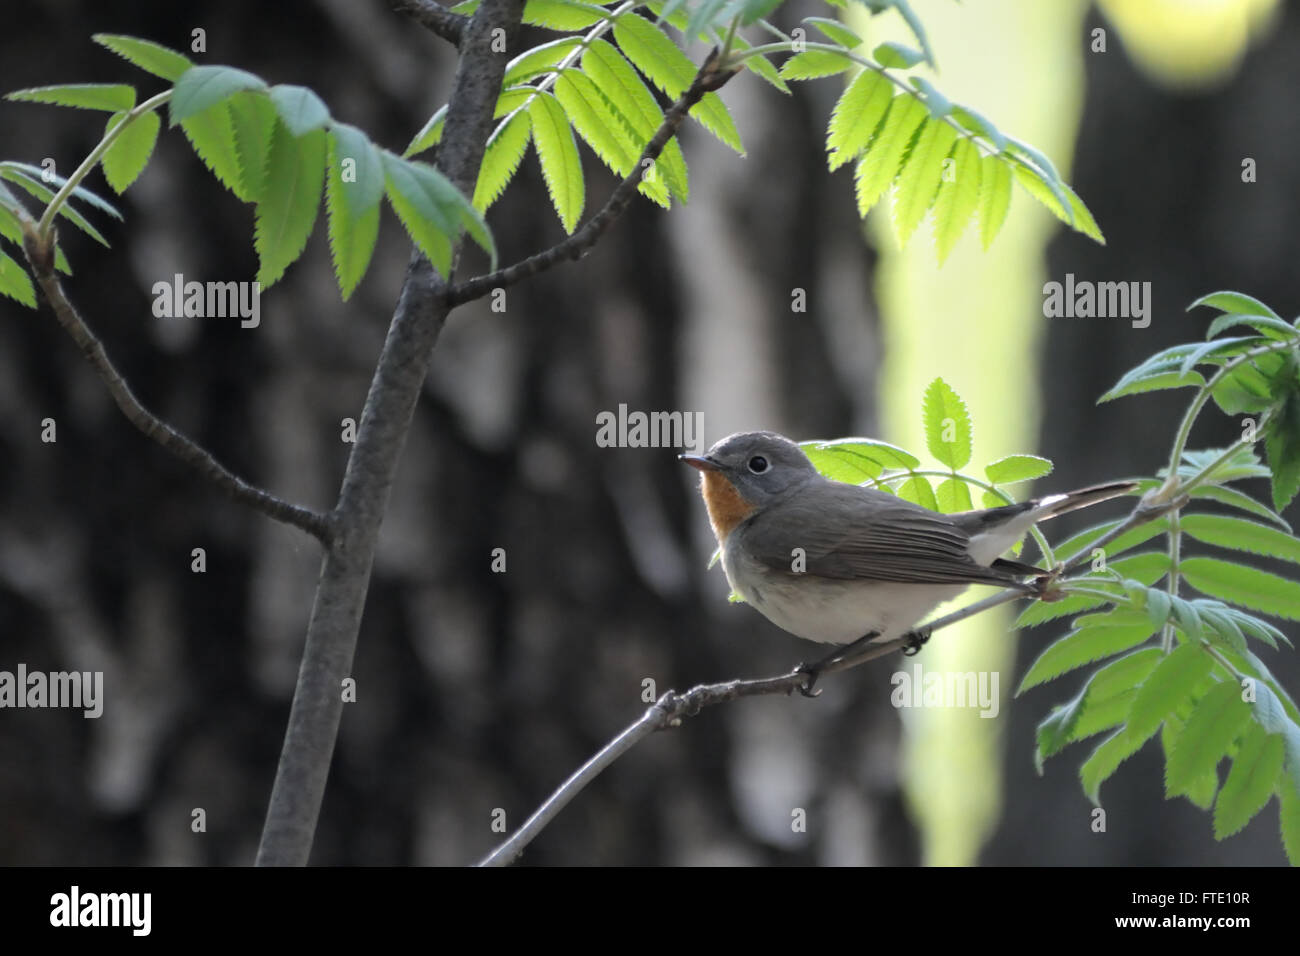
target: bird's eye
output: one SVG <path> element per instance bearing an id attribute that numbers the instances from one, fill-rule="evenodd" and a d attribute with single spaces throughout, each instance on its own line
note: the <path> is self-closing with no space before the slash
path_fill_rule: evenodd
<path id="1" fill-rule="evenodd" d="M 755 474 L 764 474 L 769 468 L 769 464 L 766 458 L 759 456 L 754 456 L 749 460 L 748 465 L 749 470 Z"/>

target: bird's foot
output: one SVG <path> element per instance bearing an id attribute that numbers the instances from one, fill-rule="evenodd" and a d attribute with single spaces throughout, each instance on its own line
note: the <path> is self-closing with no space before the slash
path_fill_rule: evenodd
<path id="1" fill-rule="evenodd" d="M 931 636 L 931 630 L 928 628 L 921 628 L 907 632 L 904 636 L 907 642 L 903 650 L 904 656 L 915 656 L 929 640 Z"/>

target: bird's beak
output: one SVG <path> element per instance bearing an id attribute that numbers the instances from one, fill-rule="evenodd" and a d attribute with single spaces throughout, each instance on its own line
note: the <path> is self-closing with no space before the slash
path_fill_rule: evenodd
<path id="1" fill-rule="evenodd" d="M 706 456 L 679 454 L 679 460 L 703 472 L 708 471 L 716 471 L 720 468 L 712 459 Z"/>

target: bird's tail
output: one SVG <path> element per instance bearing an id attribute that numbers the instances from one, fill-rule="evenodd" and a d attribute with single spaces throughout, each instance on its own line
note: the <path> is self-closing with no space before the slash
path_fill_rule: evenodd
<path id="1" fill-rule="evenodd" d="M 1129 493 L 1137 487 L 1137 481 L 1120 481 L 1092 486 L 1067 493 L 1046 496 L 1038 501 L 1032 512 L 1036 514 L 1035 521 L 1041 521 Z"/>

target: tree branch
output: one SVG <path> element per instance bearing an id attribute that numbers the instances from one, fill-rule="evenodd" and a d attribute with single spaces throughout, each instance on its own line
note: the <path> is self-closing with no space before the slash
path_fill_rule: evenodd
<path id="1" fill-rule="evenodd" d="M 413 254 L 369 391 L 335 511 L 336 535 L 321 570 L 288 725 L 257 856 L 257 865 L 305 865 L 309 858 L 342 713 L 341 681 L 350 674 L 380 527 L 411 420 L 427 374 L 432 353 L 450 308 L 444 297 L 446 283 L 418 251 Z M 522 16 L 523 0 L 484 0 L 464 29 L 437 166 L 463 194 L 473 193 L 508 57 L 494 48 L 503 29 L 507 39 L 516 32 Z M 461 245 L 458 240 L 453 251 L 453 267 Z"/>
<path id="2" fill-rule="evenodd" d="M 813 680 L 801 664 L 785 675 L 696 686 L 682 695 L 669 690 L 635 722 L 628 726 L 559 787 L 516 832 L 480 862 L 478 866 L 506 866 L 515 861 L 527 846 L 579 792 L 620 757 L 653 732 L 680 726 L 683 717 L 697 715 L 703 708 L 744 697 L 809 692 Z M 1028 595 L 1023 590 L 1009 588 L 939 618 L 917 630 L 927 635 L 995 607 Z M 1156 519 L 1186 503 L 1186 496 L 1167 502 L 1141 500 L 1124 522 L 1095 543 L 1094 547 L 1110 542 L 1132 528 Z M 912 642 L 908 635 L 887 642 L 866 645 L 860 651 L 821 667 L 818 676 L 850 669 L 905 647 Z M 1076 568 L 1090 560 L 1086 555 L 1075 559 L 1057 572 L 1058 576 Z"/>
<path id="3" fill-rule="evenodd" d="M 587 253 L 602 235 L 627 208 L 644 176 L 676 133 L 689 112 L 706 94 L 720 88 L 742 68 L 720 70 L 716 47 L 701 67 L 690 87 L 667 111 L 661 124 L 630 172 L 618 185 L 600 211 L 570 237 L 549 249 L 490 274 L 456 284 L 447 292 L 446 301 L 452 306 L 463 304 L 543 272 L 566 260 L 577 260 Z"/>
<path id="4" fill-rule="evenodd" d="M 407 16 L 420 24 L 430 31 L 459 49 L 469 18 L 463 15 L 452 12 L 434 0 L 389 0 L 389 6 L 393 11 Z"/>
<path id="5" fill-rule="evenodd" d="M 101 341 L 91 330 L 68 298 L 53 267 L 52 252 L 45 250 L 33 231 L 24 234 L 25 253 L 41 288 L 59 321 L 100 376 L 119 409 L 139 431 L 190 466 L 206 479 L 238 502 L 249 506 L 273 519 L 303 530 L 328 546 L 334 533 L 331 516 L 283 500 L 244 481 L 222 465 L 206 450 L 144 407 L 109 357 Z"/>

